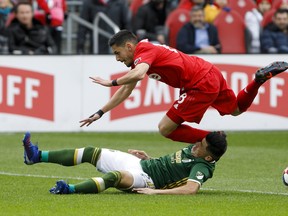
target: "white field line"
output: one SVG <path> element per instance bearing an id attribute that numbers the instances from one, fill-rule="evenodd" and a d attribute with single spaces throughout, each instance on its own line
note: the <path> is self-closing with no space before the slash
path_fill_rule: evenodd
<path id="1" fill-rule="evenodd" d="M 23 177 L 28 177 L 43 178 L 68 179 L 83 180 L 87 180 L 88 178 L 78 177 L 74 177 L 64 176 L 66 177 L 60 176 L 56 176 L 50 175 L 52 176 L 44 175 L 24 174 L 12 173 L 1 171 L 0 170 L 0 175 L 12 176 Z M 288 196 L 288 193 L 269 192 L 265 191 L 247 190 L 224 190 L 209 188 L 203 188 L 200 190 L 215 191 L 223 191 L 230 192 L 228 191 L 234 192 L 251 193 L 261 194 L 272 195 L 277 195 Z"/>
<path id="2" fill-rule="evenodd" d="M 69 179 L 82 180 L 86 180 L 89 178 L 77 177 L 66 177 L 68 176 L 63 177 L 59 176 L 55 176 L 51 175 L 52 176 L 42 175 L 26 174 L 11 173 L 2 171 L 0 171 L 0 175 L 13 176 L 24 177 L 28 177 L 43 178 L 64 179 Z"/>
<path id="3" fill-rule="evenodd" d="M 248 190 L 236 190 L 230 189 L 232 190 L 225 190 L 224 188 L 224 190 L 209 188 L 202 188 L 202 190 L 212 191 L 216 191 L 235 192 L 250 193 L 264 194 L 267 195 L 279 195 L 288 196 L 288 193 L 271 192 L 264 191 Z"/>

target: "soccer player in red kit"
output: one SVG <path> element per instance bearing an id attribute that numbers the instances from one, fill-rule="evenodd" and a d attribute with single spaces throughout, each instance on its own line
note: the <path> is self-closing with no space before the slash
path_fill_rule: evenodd
<path id="1" fill-rule="evenodd" d="M 182 123 L 186 121 L 191 122 L 199 123 L 207 109 L 211 106 L 215 108 L 221 115 L 231 115 L 236 116 L 244 112 L 249 108 L 257 94 L 260 86 L 266 81 L 272 77 L 288 69 L 288 63 L 284 62 L 275 62 L 257 71 L 254 80 L 236 96 L 227 84 L 220 71 L 216 66 L 196 56 L 189 56 L 173 48 L 163 45 L 156 45 L 144 40 L 138 42 L 136 36 L 132 33 L 126 30 L 122 30 L 111 37 L 109 42 L 117 61 L 123 62 L 127 67 L 131 67 L 130 71 L 116 80 L 106 80 L 99 77 L 89 77 L 96 83 L 108 87 L 121 85 L 105 106 L 89 117 L 81 121 L 81 127 L 85 125 L 88 126 L 93 122 L 97 120 L 105 113 L 109 111 L 128 98 L 138 81 L 142 80 L 146 74 L 151 78 L 165 83 L 170 86 L 180 89 L 180 95 L 159 123 L 158 127 L 161 134 L 166 137 L 176 141 L 192 143 L 202 140 L 210 132 L 190 127 Z"/>

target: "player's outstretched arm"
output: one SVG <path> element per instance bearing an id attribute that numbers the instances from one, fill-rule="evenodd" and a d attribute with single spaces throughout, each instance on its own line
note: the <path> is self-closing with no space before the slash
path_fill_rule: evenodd
<path id="1" fill-rule="evenodd" d="M 89 117 L 78 122 L 81 123 L 80 127 L 87 126 L 88 126 L 95 121 L 99 119 L 105 113 L 109 111 L 121 103 L 127 98 L 128 98 L 131 93 L 135 87 L 137 83 L 137 82 L 126 85 L 125 85 L 118 89 L 115 93 L 103 108 L 99 110 L 95 113 L 93 114 Z"/>
<path id="2" fill-rule="evenodd" d="M 141 80 L 144 79 L 146 73 L 149 69 L 150 66 L 146 63 L 139 63 L 135 68 L 131 70 L 123 76 L 117 79 L 117 84 L 119 85 L 123 85 L 128 84 L 132 82 L 136 82 Z"/>
<path id="3" fill-rule="evenodd" d="M 131 70 L 123 76 L 119 78 L 116 80 L 106 80 L 100 77 L 89 77 L 94 83 L 99 84 L 106 87 L 110 87 L 114 86 L 131 84 L 137 82 L 141 80 L 145 77 L 145 75 L 149 68 L 149 65 L 146 63 L 140 63 L 140 64 L 135 67 L 135 68 Z"/>
<path id="4" fill-rule="evenodd" d="M 162 194 L 181 195 L 193 195 L 197 193 L 200 187 L 200 186 L 198 183 L 190 181 L 188 181 L 187 184 L 176 188 L 170 189 L 159 189 L 141 188 L 134 188 L 133 191 L 135 191 L 138 193 L 151 195 L 154 194 Z"/>

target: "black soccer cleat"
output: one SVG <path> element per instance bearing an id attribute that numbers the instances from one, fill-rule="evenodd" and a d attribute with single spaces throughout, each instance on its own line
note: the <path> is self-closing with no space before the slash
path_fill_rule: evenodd
<path id="1" fill-rule="evenodd" d="M 288 70 L 288 63 L 283 61 L 281 62 L 276 62 L 278 61 L 274 62 L 265 67 L 259 69 L 255 74 L 255 81 L 259 83 L 263 83 L 280 73 L 284 72 L 287 68 Z"/>

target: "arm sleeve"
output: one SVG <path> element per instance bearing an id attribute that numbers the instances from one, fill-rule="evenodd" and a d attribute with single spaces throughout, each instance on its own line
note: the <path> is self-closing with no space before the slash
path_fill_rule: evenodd
<path id="1" fill-rule="evenodd" d="M 218 32 L 217 28 L 213 25 L 209 25 L 208 31 L 210 44 L 211 46 L 215 46 L 213 47 L 218 51 L 216 52 L 221 53 L 221 46 L 218 34 Z"/>
<path id="2" fill-rule="evenodd" d="M 178 49 L 183 52 L 189 54 L 191 54 L 198 50 L 200 50 L 200 48 L 195 46 L 195 45 L 194 41 L 192 41 L 195 37 L 191 38 L 193 39 L 191 40 L 190 36 L 192 36 L 193 32 L 189 32 L 189 29 L 187 25 L 184 25 L 180 30 L 177 36 L 177 41 L 176 45 L 177 49 Z"/>
<path id="3" fill-rule="evenodd" d="M 56 53 L 56 45 L 49 31 L 49 29 L 47 29 L 47 37 L 46 46 L 49 54 L 53 54 Z"/>
<path id="4" fill-rule="evenodd" d="M 15 37 L 13 29 L 10 27 L 9 26 L 7 30 L 8 40 L 8 49 L 10 54 L 14 54 L 13 53 L 14 50 L 18 50 L 22 52 L 24 54 L 26 53 L 26 49 L 25 49 L 21 47 L 16 45 Z"/>
<path id="5" fill-rule="evenodd" d="M 271 50 L 275 50 L 272 52 L 278 52 L 277 48 L 276 48 L 272 37 L 272 33 L 270 31 L 266 30 L 265 29 L 261 35 L 260 39 L 261 45 L 261 49 L 263 53 L 271 53 Z"/>
<path id="6" fill-rule="evenodd" d="M 200 164 L 196 164 L 192 169 L 188 178 L 188 181 L 193 181 L 199 183 L 201 185 L 206 181 L 208 180 L 206 179 L 212 178 L 213 175 L 211 170 L 207 165 L 199 163 Z"/>
<path id="7" fill-rule="evenodd" d="M 46 1 L 44 0 L 37 0 L 37 2 L 40 8 L 45 11 L 46 14 L 49 14 L 50 12 L 50 10 Z"/>

